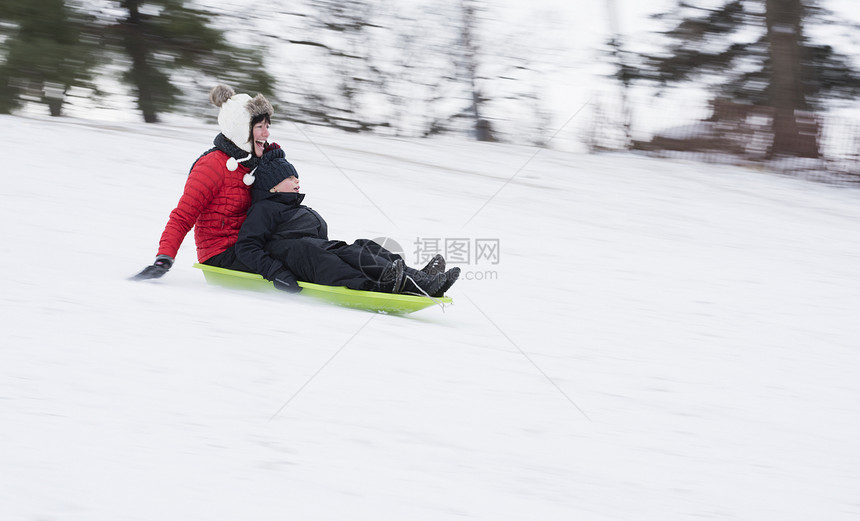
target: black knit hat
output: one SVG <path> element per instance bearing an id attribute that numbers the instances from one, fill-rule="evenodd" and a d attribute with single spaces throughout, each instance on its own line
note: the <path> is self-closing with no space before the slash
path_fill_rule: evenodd
<path id="1" fill-rule="evenodd" d="M 253 185 L 254 188 L 266 191 L 270 190 L 282 181 L 290 177 L 294 177 L 298 178 L 298 173 L 291 163 L 286 160 L 284 151 L 279 148 L 275 148 L 264 153 L 260 160 L 256 169 L 253 173 L 256 179 Z"/>

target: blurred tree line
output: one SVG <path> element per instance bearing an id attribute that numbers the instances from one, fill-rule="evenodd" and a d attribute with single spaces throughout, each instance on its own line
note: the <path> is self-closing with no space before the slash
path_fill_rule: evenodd
<path id="1" fill-rule="evenodd" d="M 825 101 L 831 99 L 852 99 L 860 93 L 860 76 L 848 57 L 836 51 L 832 46 L 811 41 L 805 28 L 817 24 L 838 25 L 838 19 L 815 0 L 737 0 L 702 2 L 678 0 L 674 10 L 654 16 L 670 27 L 662 33 L 664 45 L 659 51 L 647 53 L 624 52 L 617 40 L 609 43 L 617 61 L 617 79 L 626 87 L 642 82 L 665 86 L 704 82 L 715 100 L 726 100 L 736 104 L 767 109 L 773 120 L 773 139 L 769 155 L 816 157 L 818 153 L 817 137 L 802 125 L 801 120 L 823 107 Z"/>
<path id="2" fill-rule="evenodd" d="M 350 130 L 412 135 L 465 132 L 480 140 L 513 139 L 545 143 L 551 113 L 542 97 L 543 77 L 550 68 L 551 36 L 498 18 L 498 7 L 482 0 L 432 0 L 414 3 L 385 0 L 275 0 L 262 9 L 244 0 L 208 8 L 198 0 L 0 0 L 0 114 L 17 110 L 27 103 L 41 103 L 58 117 L 69 103 L 103 98 L 105 84 L 121 83 L 132 96 L 145 122 L 154 122 L 171 111 L 210 115 L 206 93 L 214 83 L 226 83 L 241 91 L 263 93 L 274 102 L 280 119 Z M 617 63 L 616 78 L 628 89 L 639 83 L 673 85 L 704 80 L 715 98 L 772 109 L 775 129 L 773 151 L 777 154 L 798 154 L 797 140 L 804 131 L 797 122 L 798 113 L 818 110 L 825 99 L 858 95 L 860 78 L 848 59 L 830 46 L 809 41 L 804 27 L 827 21 L 827 12 L 814 0 L 679 0 L 675 9 L 657 16 L 667 23 L 662 50 L 639 54 L 626 49 L 621 35 L 615 35 L 609 45 Z"/>
<path id="3" fill-rule="evenodd" d="M 78 98 L 98 101 L 106 95 L 103 89 L 106 78 L 125 86 L 146 122 L 158 122 L 160 115 L 174 111 L 208 114 L 206 91 L 217 83 L 226 83 L 241 91 L 263 93 L 275 103 L 279 118 L 352 130 L 428 135 L 445 132 L 468 132 L 480 140 L 497 139 L 491 120 L 507 121 L 519 129 L 544 125 L 549 119 L 538 94 L 537 72 L 526 55 L 513 44 L 495 45 L 493 65 L 485 65 L 476 29 L 486 8 L 477 0 L 441 1 L 411 5 L 383 0 L 306 0 L 268 3 L 265 10 L 234 4 L 207 9 L 201 4 L 185 0 L 116 0 L 111 2 L 63 0 L 0 0 L 0 113 L 11 113 L 27 103 L 44 103 L 55 117 Z M 499 100 L 521 100 L 522 114 L 504 113 L 492 104 Z M 543 130 L 535 130 L 532 141 L 540 141 Z"/>
<path id="4" fill-rule="evenodd" d="M 122 64 L 119 79 L 131 89 L 145 122 L 157 122 L 159 114 L 175 110 L 182 89 L 172 79 L 181 72 L 194 71 L 207 75 L 215 75 L 251 90 L 271 92 L 274 81 L 262 66 L 262 54 L 239 49 L 227 43 L 222 33 L 209 27 L 207 23 L 209 13 L 188 7 L 183 0 L 119 0 L 108 5 L 58 0 L 0 0 L 0 35 L 2 39 L 2 63 L 0 67 L 0 113 L 9 113 L 29 100 L 46 104 L 53 116 L 60 116 L 75 87 L 84 95 L 100 96 L 98 77 L 107 74 L 110 64 Z"/>

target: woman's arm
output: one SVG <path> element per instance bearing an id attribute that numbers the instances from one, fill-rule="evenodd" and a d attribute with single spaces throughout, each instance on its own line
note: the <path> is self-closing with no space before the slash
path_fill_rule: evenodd
<path id="1" fill-rule="evenodd" d="M 179 248 L 187 234 L 195 224 L 199 216 L 209 205 L 224 183 L 224 173 L 206 164 L 198 162 L 191 171 L 185 185 L 183 193 L 176 207 L 171 213 L 160 240 L 158 254 L 175 258 Z"/>

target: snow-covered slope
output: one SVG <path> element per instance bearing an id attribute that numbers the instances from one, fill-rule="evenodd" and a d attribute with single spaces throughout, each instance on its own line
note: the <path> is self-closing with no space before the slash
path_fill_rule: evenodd
<path id="1" fill-rule="evenodd" d="M 301 173 L 307 203 L 324 214 L 335 238 L 390 237 L 403 246 L 408 263 L 418 265 L 416 247 L 444 241 L 473 247 L 448 309 L 432 308 L 401 318 L 321 305 L 306 298 L 236 292 L 205 285 L 189 235 L 170 274 L 155 282 L 126 280 L 152 260 L 160 233 L 181 192 L 188 168 L 216 134 L 215 127 L 92 123 L 78 120 L 29 119 L 0 116 L 6 162 L 0 192 L 0 219 L 4 232 L 0 302 L 0 519 L 28 521 L 360 520 L 671 520 L 675 519 L 852 520 L 860 517 L 860 326 L 856 317 L 860 306 L 860 193 L 741 169 L 619 156 L 593 156 L 446 140 L 407 141 L 338 134 L 279 123 L 272 132 Z M 476 256 L 478 243 L 499 246 L 498 262 Z"/>

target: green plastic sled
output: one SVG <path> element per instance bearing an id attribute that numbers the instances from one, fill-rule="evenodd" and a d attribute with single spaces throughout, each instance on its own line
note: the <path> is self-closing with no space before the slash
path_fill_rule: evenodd
<path id="1" fill-rule="evenodd" d="M 444 305 L 454 303 L 450 297 L 428 297 L 355 290 L 344 287 L 328 286 L 299 281 L 299 286 L 303 288 L 299 295 L 314 297 L 336 305 L 389 314 L 405 314 L 414 312 L 436 304 Z M 279 292 L 272 283 L 257 274 L 232 270 L 195 263 L 194 267 L 202 270 L 207 283 L 229 288 L 267 292 Z"/>

